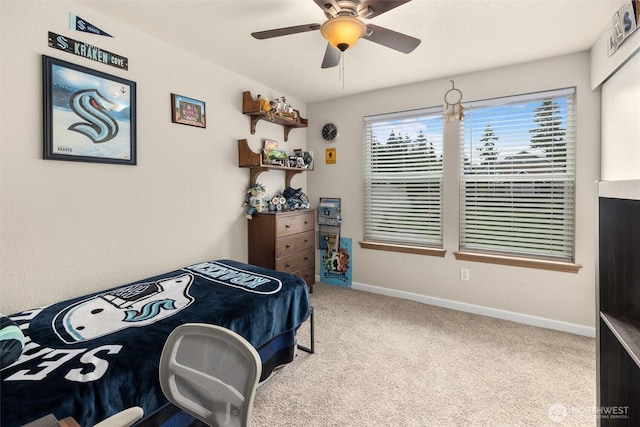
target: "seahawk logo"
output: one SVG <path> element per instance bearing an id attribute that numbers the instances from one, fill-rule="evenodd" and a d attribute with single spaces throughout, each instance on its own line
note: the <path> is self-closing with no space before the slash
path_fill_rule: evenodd
<path id="1" fill-rule="evenodd" d="M 153 282 L 138 283 L 113 290 L 74 304 L 60 311 L 53 320 L 53 328 L 60 339 L 68 344 L 83 342 L 107 335 L 117 331 L 133 327 L 142 327 L 174 315 L 190 305 L 195 300 L 188 292 L 194 278 L 192 274 L 186 273 L 181 275 Z"/>

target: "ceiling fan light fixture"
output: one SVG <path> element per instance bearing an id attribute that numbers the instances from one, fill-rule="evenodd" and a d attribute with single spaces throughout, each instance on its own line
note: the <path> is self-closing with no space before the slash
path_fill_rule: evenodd
<path id="1" fill-rule="evenodd" d="M 359 38 L 363 36 L 366 30 L 366 25 L 357 18 L 349 16 L 338 16 L 323 23 L 320 30 L 323 37 L 325 37 L 332 46 L 342 51 L 354 46 Z"/>

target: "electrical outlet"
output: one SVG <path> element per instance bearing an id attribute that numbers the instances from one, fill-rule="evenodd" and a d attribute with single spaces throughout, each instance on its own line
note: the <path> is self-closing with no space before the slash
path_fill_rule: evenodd
<path id="1" fill-rule="evenodd" d="M 462 268 L 460 271 L 460 280 L 465 281 L 469 281 L 470 279 L 470 274 L 469 269 Z"/>

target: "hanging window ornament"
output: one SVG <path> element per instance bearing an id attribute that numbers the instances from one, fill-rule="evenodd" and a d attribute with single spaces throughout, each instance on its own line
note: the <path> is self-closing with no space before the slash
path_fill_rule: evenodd
<path id="1" fill-rule="evenodd" d="M 461 104 L 462 96 L 462 92 L 458 89 L 455 88 L 454 80 L 451 80 L 452 88 L 446 92 L 444 98 L 445 104 L 443 112 L 443 120 L 448 123 L 448 122 L 457 121 L 461 120 L 464 116 L 463 107 Z"/>

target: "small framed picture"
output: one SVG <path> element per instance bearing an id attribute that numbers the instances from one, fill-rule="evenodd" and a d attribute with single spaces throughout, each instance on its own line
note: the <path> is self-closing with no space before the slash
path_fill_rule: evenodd
<path id="1" fill-rule="evenodd" d="M 175 123 L 183 124 L 197 127 L 206 128 L 206 119 L 205 102 L 175 94 L 171 94 L 172 118 L 172 122 Z"/>
<path id="2" fill-rule="evenodd" d="M 43 75 L 43 105 L 44 143 L 43 158 L 49 160 L 59 160 L 136 165 L 136 83 L 128 80 L 54 58 L 42 55 Z"/>

